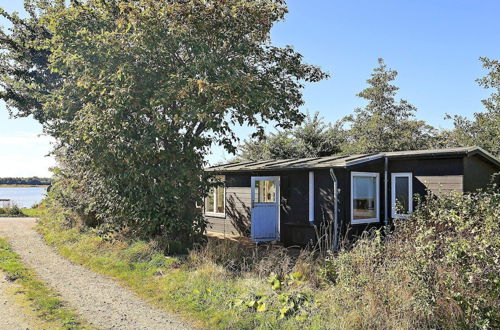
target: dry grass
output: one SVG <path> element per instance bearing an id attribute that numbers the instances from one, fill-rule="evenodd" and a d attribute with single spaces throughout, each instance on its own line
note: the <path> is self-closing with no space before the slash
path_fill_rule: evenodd
<path id="1" fill-rule="evenodd" d="M 471 196 L 451 196 L 437 200 L 431 199 L 409 219 L 396 224 L 396 230 L 386 237 L 379 232 L 370 232 L 353 244 L 344 244 L 342 250 L 334 255 L 325 251 L 291 250 L 275 245 L 256 246 L 233 240 L 209 239 L 206 244 L 197 246 L 184 256 L 169 257 L 164 255 L 155 243 L 122 239 L 103 239 L 95 230 L 61 227 L 62 219 L 58 220 L 58 213 L 53 213 L 42 222 L 42 229 L 48 241 L 71 259 L 124 282 L 144 297 L 167 309 L 184 313 L 198 320 L 206 327 L 254 329 L 259 328 L 361 329 L 499 328 L 499 286 L 498 285 L 500 240 L 498 239 L 500 194 L 479 194 Z"/>

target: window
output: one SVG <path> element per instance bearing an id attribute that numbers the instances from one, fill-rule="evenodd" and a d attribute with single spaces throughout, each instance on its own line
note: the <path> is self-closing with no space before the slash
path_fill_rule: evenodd
<path id="1" fill-rule="evenodd" d="M 255 183 L 255 195 L 256 193 L 255 199 L 256 203 L 275 203 L 276 201 L 276 186 L 274 181 L 272 180 L 256 180 Z"/>
<path id="2" fill-rule="evenodd" d="M 205 212 L 207 215 L 224 216 L 225 214 L 225 186 L 217 186 L 219 187 L 212 188 L 209 193 L 205 200 Z M 224 176 L 218 176 L 217 179 L 223 181 L 224 181 Z"/>
<path id="3" fill-rule="evenodd" d="M 356 224 L 379 222 L 379 174 L 377 173 L 351 172 L 351 223 Z"/>
<path id="4" fill-rule="evenodd" d="M 392 201 L 391 205 L 392 211 L 392 218 L 398 218 L 407 217 L 413 210 L 413 204 L 412 177 L 412 173 L 393 173 L 391 176 L 391 187 Z"/>

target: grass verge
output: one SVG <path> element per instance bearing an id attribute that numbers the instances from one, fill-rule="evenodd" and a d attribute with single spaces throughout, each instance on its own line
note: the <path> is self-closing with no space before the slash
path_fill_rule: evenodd
<path id="1" fill-rule="evenodd" d="M 475 194 L 452 194 L 435 198 L 431 196 L 422 202 L 410 218 L 396 221 L 394 230 L 383 235 L 380 231 L 369 233 L 338 253 L 315 259 L 307 250 L 294 259 L 283 248 L 271 247 L 267 250 L 244 247 L 228 240 L 209 240 L 207 245 L 192 250 L 185 256 L 165 256 L 155 243 L 130 239 L 125 232 L 110 232 L 105 226 L 95 229 L 75 225 L 77 219 L 72 211 L 53 204 L 39 223 L 39 229 L 48 243 L 56 247 L 61 254 L 76 262 L 120 281 L 146 299 L 162 308 L 182 314 L 199 322 L 201 327 L 255 329 L 500 329 L 500 288 L 499 284 L 500 262 L 500 207 L 500 192 L 479 192 Z"/>
<path id="2" fill-rule="evenodd" d="M 313 324 L 318 320 L 316 313 L 319 307 L 320 294 L 310 285 L 302 279 L 303 275 L 296 271 L 294 276 L 287 274 L 287 270 L 282 271 L 283 277 L 275 266 L 281 267 L 285 255 L 280 252 L 263 253 L 260 266 L 262 276 L 256 276 L 242 269 L 229 271 L 227 268 L 207 259 L 203 253 L 208 250 L 193 251 L 190 255 L 174 257 L 166 256 L 155 249 L 154 243 L 139 241 L 127 241 L 107 240 L 90 230 L 82 231 L 77 228 L 67 228 L 61 225 L 61 219 L 57 220 L 57 214 L 44 217 L 39 223 L 38 228 L 48 243 L 57 248 L 60 253 L 74 262 L 84 265 L 99 273 L 112 277 L 124 284 L 150 303 L 166 310 L 177 313 L 202 328 L 214 328 L 263 329 L 278 328 L 282 329 L 319 328 Z M 249 252 L 237 251 L 231 242 L 212 242 L 211 250 L 221 252 L 234 253 L 235 258 L 246 258 L 242 255 Z"/>
<path id="3" fill-rule="evenodd" d="M 0 208 L 0 217 L 33 217 L 38 218 L 42 216 L 46 211 L 43 205 L 42 203 L 42 205 L 32 208 L 20 208 L 16 206 L 8 208 Z"/>
<path id="4" fill-rule="evenodd" d="M 4 239 L 0 237 L 0 269 L 6 274 L 8 281 L 15 281 L 20 287 L 16 293 L 25 295 L 25 301 L 30 308 L 34 311 L 37 318 L 49 328 L 64 329 L 90 329 L 90 327 L 83 322 L 74 311 L 67 307 L 63 301 L 59 298 L 57 293 L 40 281 L 36 279 L 34 272 L 22 263 L 19 256 L 12 250 L 8 242 Z"/>

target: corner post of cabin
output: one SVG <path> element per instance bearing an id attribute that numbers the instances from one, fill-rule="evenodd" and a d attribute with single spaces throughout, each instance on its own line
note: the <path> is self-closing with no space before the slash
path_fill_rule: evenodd
<path id="1" fill-rule="evenodd" d="M 388 168 L 389 160 L 387 156 L 385 156 L 384 159 L 384 224 L 386 227 L 389 223 L 388 208 L 389 199 L 388 201 Z"/>
<path id="2" fill-rule="evenodd" d="M 314 190 L 315 186 L 314 185 L 314 171 L 309 171 L 309 217 L 308 215 L 310 225 L 314 227 Z"/>

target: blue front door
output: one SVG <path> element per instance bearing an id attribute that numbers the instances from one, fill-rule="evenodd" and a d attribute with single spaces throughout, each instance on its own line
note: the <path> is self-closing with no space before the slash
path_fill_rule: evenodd
<path id="1" fill-rule="evenodd" d="M 257 242 L 262 241 L 273 241 L 279 239 L 279 199 L 280 177 L 252 177 L 251 182 L 251 199 L 252 203 L 251 214 L 251 232 L 252 240 Z"/>

